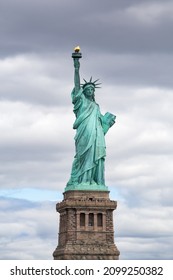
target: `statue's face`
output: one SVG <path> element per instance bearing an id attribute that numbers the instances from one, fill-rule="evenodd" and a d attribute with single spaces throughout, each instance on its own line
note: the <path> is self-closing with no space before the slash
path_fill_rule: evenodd
<path id="1" fill-rule="evenodd" d="M 87 98 L 91 98 L 94 97 L 94 88 L 92 87 L 87 87 L 84 91 L 84 93 Z"/>

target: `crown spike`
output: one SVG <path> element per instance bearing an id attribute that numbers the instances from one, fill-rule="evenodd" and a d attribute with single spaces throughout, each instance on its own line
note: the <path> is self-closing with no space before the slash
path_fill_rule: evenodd
<path id="1" fill-rule="evenodd" d="M 99 79 L 96 79 L 98 80 L 93 81 L 94 85 Z"/>
<path id="2" fill-rule="evenodd" d="M 103 83 L 98 83 L 94 85 L 98 86 L 96 85 L 101 85 Z"/>
<path id="3" fill-rule="evenodd" d="M 88 85 L 90 85 L 94 87 L 95 88 L 102 88 L 98 86 L 102 84 L 100 83 L 95 83 L 100 79 L 98 79 L 94 81 L 92 81 L 92 75 L 90 79 L 88 82 L 83 78 L 83 79 L 85 83 L 81 84 L 81 85 L 83 89 Z"/>

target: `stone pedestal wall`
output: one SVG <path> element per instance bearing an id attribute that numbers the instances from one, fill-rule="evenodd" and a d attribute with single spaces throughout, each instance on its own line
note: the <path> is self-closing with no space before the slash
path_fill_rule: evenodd
<path id="1" fill-rule="evenodd" d="M 63 260 L 67 259 L 72 260 L 79 260 L 83 259 L 92 260 L 98 260 L 119 259 L 119 252 L 114 242 L 113 213 L 117 206 L 117 202 L 109 199 L 109 191 L 68 191 L 64 193 L 64 198 L 62 202 L 56 204 L 56 208 L 60 215 L 58 246 L 57 247 L 53 254 L 54 260 Z"/>

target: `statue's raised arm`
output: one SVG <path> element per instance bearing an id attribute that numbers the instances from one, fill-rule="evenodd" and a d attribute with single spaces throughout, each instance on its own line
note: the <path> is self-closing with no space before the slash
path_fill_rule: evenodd
<path id="1" fill-rule="evenodd" d="M 75 93 L 77 93 L 80 89 L 80 77 L 79 72 L 80 64 L 79 60 L 82 56 L 82 54 L 80 52 L 80 47 L 78 46 L 73 50 L 75 51 L 72 55 L 74 62 L 74 69 L 75 67 L 74 77 Z"/>

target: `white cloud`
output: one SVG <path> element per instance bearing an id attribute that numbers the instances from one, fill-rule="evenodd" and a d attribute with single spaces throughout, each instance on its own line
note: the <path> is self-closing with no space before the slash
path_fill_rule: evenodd
<path id="1" fill-rule="evenodd" d="M 114 216 L 115 226 L 115 242 L 121 253 L 120 256 L 121 259 L 173 259 L 171 244 L 173 239 L 172 240 L 173 225 L 171 217 L 172 217 L 172 207 L 167 207 L 160 209 L 160 207 L 153 205 L 153 206 L 137 207 L 132 202 L 132 207 L 128 207 L 124 202 L 118 200 L 118 206 L 116 212 Z"/>
<path id="2" fill-rule="evenodd" d="M 71 164 L 66 160 L 67 155 L 73 157 L 73 136 L 74 136 L 72 128 L 73 118 L 72 112 L 64 108 L 39 106 L 32 106 L 28 104 L 20 102 L 2 101 L 0 104 L 0 114 L 1 118 L 0 125 L 1 135 L 0 144 L 1 156 L 0 167 L 1 165 L 0 174 L 1 187 L 39 187 L 39 185 L 46 187 L 50 187 L 65 188 L 65 178 L 63 174 L 60 170 L 69 169 L 68 173 L 70 172 Z M 72 150 L 70 154 L 70 149 Z"/>
<path id="3" fill-rule="evenodd" d="M 0 230 L 1 242 L 0 240 L 1 259 L 53 259 L 52 254 L 57 245 L 57 235 L 58 215 L 55 209 L 55 203 L 50 203 L 46 202 L 42 203 L 32 203 L 28 201 L 16 200 L 9 200 L 5 199 L 5 201 L 1 197 L 1 202 L 4 203 L 5 202 L 4 207 L 1 203 L 1 209 L 0 218 L 2 226 Z M 14 213 L 11 216 L 11 210 Z"/>
<path id="4" fill-rule="evenodd" d="M 44 56 L 44 60 L 38 55 L 27 54 L 25 55 L 19 55 L 5 58 L 0 60 L 0 81 L 1 85 L 0 94 L 1 100 L 8 100 L 28 102 L 35 104 L 57 105 L 61 105 L 66 104 L 71 89 L 69 87 L 68 83 L 64 83 L 64 71 L 66 74 L 66 79 L 68 76 L 68 70 L 65 69 L 66 64 L 64 60 L 62 63 L 62 57 L 58 57 L 56 54 Z M 58 59 L 59 63 L 55 65 L 55 61 Z"/>

